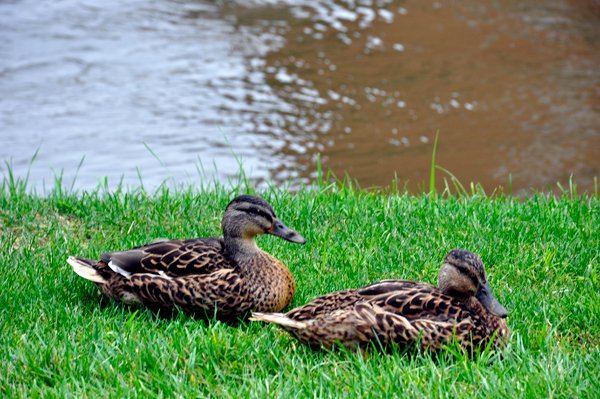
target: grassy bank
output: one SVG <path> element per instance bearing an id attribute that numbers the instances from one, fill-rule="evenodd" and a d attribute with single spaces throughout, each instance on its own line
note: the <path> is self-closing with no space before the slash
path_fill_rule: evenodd
<path id="1" fill-rule="evenodd" d="M 262 192 L 285 223 L 299 231 L 309 243 L 300 247 L 272 237 L 259 237 L 259 246 L 286 263 L 296 278 L 298 290 L 292 306 L 300 305 L 325 292 L 364 285 L 385 278 L 406 278 L 434 283 L 445 252 L 458 246 L 479 253 L 487 266 L 491 287 L 502 304 L 509 310 L 509 325 L 514 332 L 506 352 L 467 359 L 450 353 L 440 357 L 385 355 L 368 357 L 340 352 L 311 352 L 274 326 L 244 322 L 234 325 L 195 319 L 185 315 L 163 320 L 142 309 L 134 310 L 102 298 L 93 284 L 75 275 L 65 261 L 68 254 L 96 258 L 104 251 L 130 248 L 158 237 L 220 236 L 220 219 L 234 190 L 220 187 L 205 191 L 191 189 L 150 194 L 141 191 L 110 193 L 102 191 L 72 195 L 58 191 L 46 196 L 31 195 L 5 182 L 0 198 L 0 396 L 13 397 L 403 397 L 425 396 L 442 397 L 598 397 L 600 393 L 600 296 L 600 205 L 597 198 L 562 195 L 516 201 L 477 194 L 459 198 L 378 194 L 324 186 L 293 194 L 275 190 Z"/>

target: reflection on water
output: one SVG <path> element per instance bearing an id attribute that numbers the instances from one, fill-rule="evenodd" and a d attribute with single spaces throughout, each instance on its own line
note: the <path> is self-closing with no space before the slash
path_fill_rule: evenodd
<path id="1" fill-rule="evenodd" d="M 267 177 L 266 164 L 290 164 L 294 161 L 280 152 L 285 140 L 276 134 L 269 136 L 255 134 L 255 114 L 275 114 L 286 109 L 264 81 L 264 74 L 257 69 L 265 62 L 259 57 L 278 48 L 283 40 L 280 34 L 272 35 L 252 26 L 236 28 L 213 4 L 198 2 L 132 1 L 24 1 L 0 5 L 0 28 L 6 41 L 0 42 L 0 93 L 0 132 L 4 144 L 0 150 L 0 159 L 13 159 L 14 171 L 25 176 L 28 162 L 42 141 L 39 158 L 33 165 L 32 178 L 51 180 L 50 165 L 56 170 L 64 168 L 67 182 L 71 180 L 81 159 L 86 156 L 77 181 L 84 187 L 94 187 L 103 175 L 114 185 L 124 173 L 124 183 L 138 184 L 137 165 L 146 184 L 154 185 L 169 177 L 169 173 L 143 145 L 144 140 L 179 181 L 187 181 L 187 174 L 197 181 L 200 162 L 210 177 L 214 162 L 223 175 L 236 172 L 238 168 L 217 123 L 227 136 L 236 154 L 248 160 L 245 167 L 254 169 L 254 175 Z M 261 100 L 249 105 L 249 97 Z"/>
<path id="2" fill-rule="evenodd" d="M 600 175 L 600 57 L 597 20 L 586 20 L 564 2 L 523 3 L 503 1 L 487 2 L 432 2 L 408 1 L 399 4 L 387 4 L 375 12 L 359 7 L 352 8 L 356 13 L 340 13 L 337 5 L 294 12 L 287 43 L 282 49 L 267 56 L 268 81 L 288 101 L 303 105 L 307 111 L 289 122 L 288 130 L 298 133 L 300 140 L 286 147 L 286 153 L 295 155 L 307 170 L 314 170 L 312 154 L 317 150 L 324 154 L 325 163 L 340 176 L 346 171 L 364 185 L 388 185 L 396 173 L 400 181 L 411 180 L 413 190 L 428 177 L 433 140 L 438 129 L 440 133 L 437 161 L 464 182 L 479 181 L 488 189 L 507 184 L 510 172 L 516 188 L 537 187 L 560 180 L 564 183 L 573 172 L 577 181 L 589 190 L 593 185 L 593 176 Z"/>
<path id="3" fill-rule="evenodd" d="M 314 176 L 316 153 L 340 177 L 346 172 L 363 186 L 389 185 L 395 177 L 414 190 L 428 177 L 434 134 L 440 130 L 437 163 L 454 173 L 462 182 L 479 181 L 488 189 L 507 184 L 510 172 L 516 189 L 568 181 L 571 172 L 581 188 L 592 189 L 594 176 L 600 176 L 600 23 L 575 2 L 557 1 L 393 1 L 389 0 L 303 1 L 240 1 L 230 3 L 167 1 L 96 2 L 77 0 L 46 2 L 24 1 L 0 5 L 0 29 L 6 41 L 0 43 L 0 136 L 5 144 L 0 149 L 0 159 L 12 159 L 16 174 L 25 175 L 29 159 L 43 138 L 40 156 L 31 173 L 36 180 L 48 179 L 50 164 L 56 169 L 64 168 L 69 181 L 84 153 L 86 157 L 78 178 L 78 185 L 91 188 L 105 174 L 113 184 L 124 174 L 124 183 L 138 183 L 137 165 L 146 184 L 157 184 L 172 174 L 178 181 L 198 180 L 199 158 L 205 171 L 223 179 L 239 169 L 218 124 L 254 178 L 281 181 L 298 176 L 307 181 Z M 167 171 L 143 145 L 142 139 L 170 169 Z"/>

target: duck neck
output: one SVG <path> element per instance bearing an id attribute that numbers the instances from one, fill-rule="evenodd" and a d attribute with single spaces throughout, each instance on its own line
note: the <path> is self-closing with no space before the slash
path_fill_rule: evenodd
<path id="1" fill-rule="evenodd" d="M 244 266 L 249 264 L 252 259 L 258 254 L 262 252 L 256 243 L 254 237 L 247 238 L 239 237 L 225 237 L 225 249 L 227 254 L 244 270 Z"/>
<path id="2" fill-rule="evenodd" d="M 281 262 L 268 253 L 258 248 L 254 238 L 236 238 L 230 237 L 225 239 L 225 248 L 228 254 L 237 264 L 245 280 L 248 290 L 254 293 L 255 310 L 261 312 L 279 312 L 289 305 L 294 297 L 295 289 L 295 281 L 289 269 Z"/>
<path id="3" fill-rule="evenodd" d="M 472 310 L 479 305 L 479 301 L 473 296 L 471 296 L 464 298 L 462 301 L 469 310 Z"/>
<path id="4" fill-rule="evenodd" d="M 477 310 L 481 306 L 478 300 L 473 296 L 466 296 L 463 294 L 457 293 L 456 291 L 448 290 L 449 292 L 442 291 L 443 293 L 452 297 L 462 303 L 468 311 L 472 311 Z"/>

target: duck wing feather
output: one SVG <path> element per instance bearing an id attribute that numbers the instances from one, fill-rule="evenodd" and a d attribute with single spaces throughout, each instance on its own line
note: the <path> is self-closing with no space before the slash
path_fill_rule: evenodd
<path id="1" fill-rule="evenodd" d="M 450 318 L 454 317 L 458 309 L 450 309 L 442 302 L 446 300 L 451 301 L 450 297 L 444 295 L 433 285 L 406 280 L 385 280 L 357 289 L 344 290 L 324 295 L 303 306 L 294 309 L 286 315 L 291 319 L 297 321 L 313 319 L 340 310 L 353 308 L 358 303 L 374 300 L 376 304 L 393 313 L 402 313 L 405 308 L 409 313 L 412 319 L 424 316 L 433 319 L 439 318 L 448 319 L 442 315 L 448 313 Z M 431 302 L 431 295 L 437 298 L 436 302 Z M 437 306 L 437 312 L 432 310 Z"/>
<path id="2" fill-rule="evenodd" d="M 108 264 L 112 264 L 128 274 L 148 273 L 155 274 L 162 274 L 172 277 L 200 274 L 207 274 L 225 268 L 235 268 L 235 262 L 225 253 L 224 240 L 217 238 L 194 238 L 196 239 L 176 240 L 157 239 L 148 244 L 125 251 L 108 252 L 101 255 L 101 260 Z"/>
<path id="3" fill-rule="evenodd" d="M 448 322 L 461 321 L 466 318 L 468 318 L 470 314 L 462 303 L 451 297 L 444 294 L 437 288 L 428 284 L 415 284 L 415 287 L 394 291 L 376 296 L 368 300 L 371 303 L 386 312 L 402 316 L 408 320 L 429 320 L 439 322 Z"/>
<path id="4" fill-rule="evenodd" d="M 293 309 L 285 315 L 292 320 L 299 321 L 314 319 L 331 313 L 338 310 L 350 308 L 359 301 L 363 300 L 362 296 L 358 294 L 358 290 L 354 289 L 350 289 L 327 294 L 319 297 L 306 305 Z"/>
<path id="5" fill-rule="evenodd" d="M 357 290 L 360 295 L 364 297 L 372 297 L 391 292 L 408 290 L 413 289 L 423 289 L 427 290 L 436 287 L 430 284 L 406 280 L 387 279 L 389 280 L 384 280 L 368 285 Z"/>

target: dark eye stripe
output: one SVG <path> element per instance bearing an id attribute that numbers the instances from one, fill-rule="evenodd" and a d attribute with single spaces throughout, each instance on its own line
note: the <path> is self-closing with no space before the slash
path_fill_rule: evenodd
<path id="1" fill-rule="evenodd" d="M 252 207 L 248 209 L 243 209 L 244 212 L 257 215 L 262 217 L 272 222 L 274 217 L 265 212 L 256 208 Z"/>
<path id="2" fill-rule="evenodd" d="M 465 267 L 464 266 L 455 264 L 455 267 L 464 275 L 471 279 L 475 286 L 479 286 L 479 281 L 477 277 L 472 271 Z"/>

